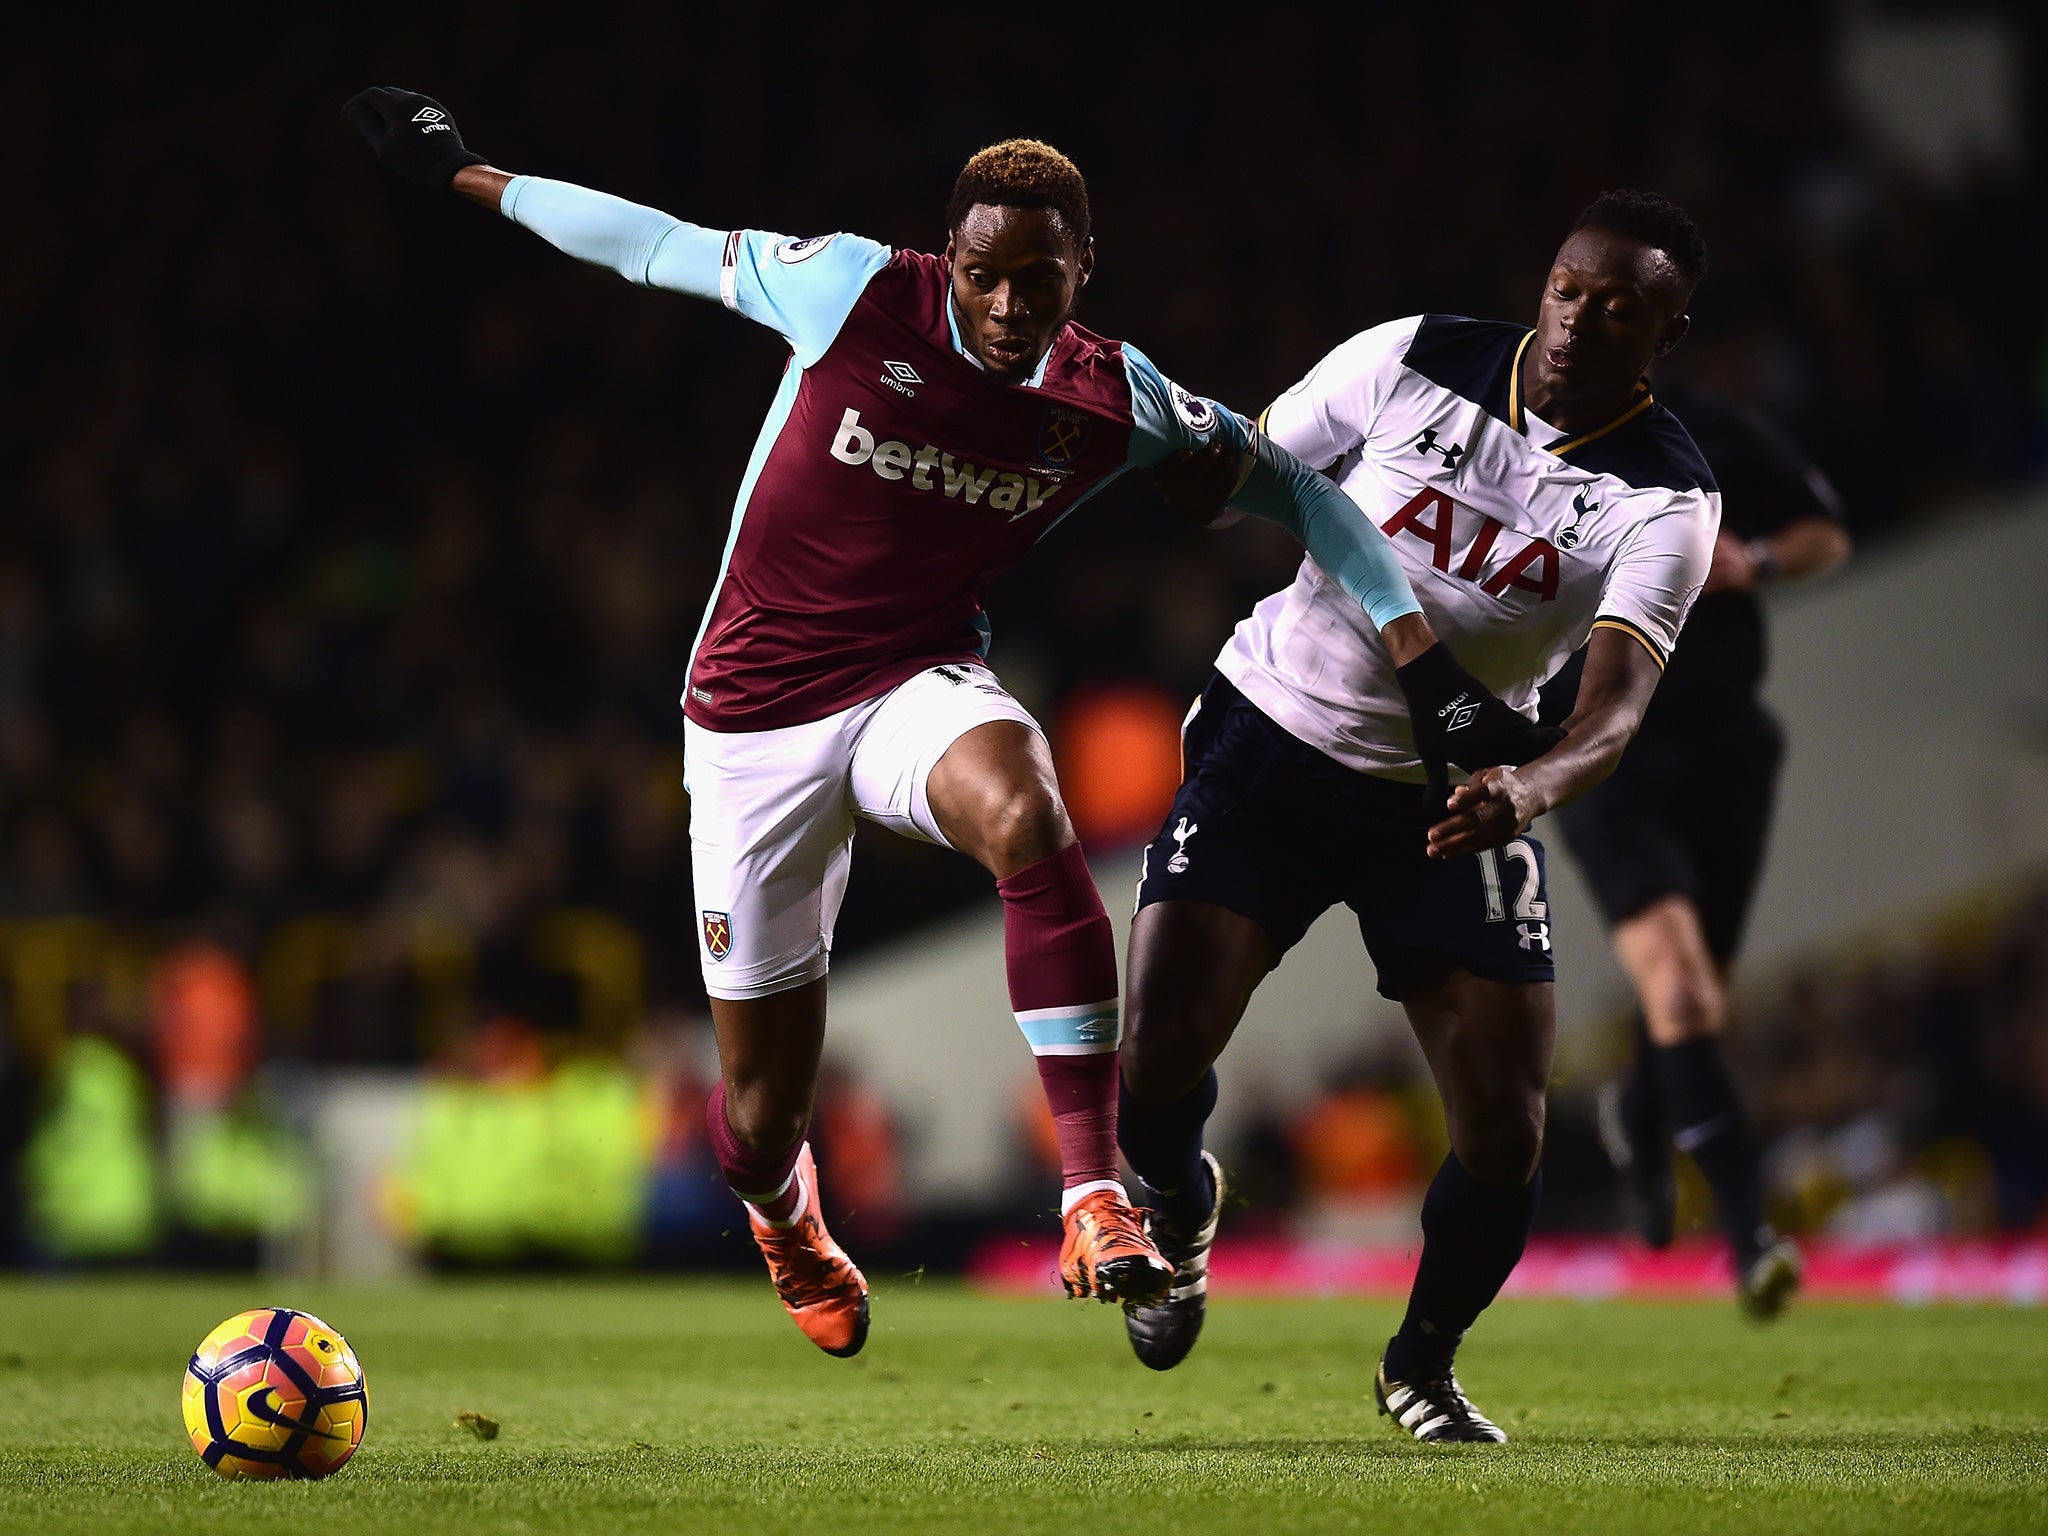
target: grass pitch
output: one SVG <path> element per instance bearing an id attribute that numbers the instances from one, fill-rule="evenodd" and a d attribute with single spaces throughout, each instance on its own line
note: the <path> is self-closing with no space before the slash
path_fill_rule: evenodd
<path id="1" fill-rule="evenodd" d="M 1390 1431 L 1370 1404 L 1370 1370 L 1399 1310 L 1387 1301 L 1219 1302 L 1197 1354 L 1166 1376 L 1135 1363 L 1113 1310 L 1089 1304 L 989 1299 L 940 1282 L 876 1284 L 874 1333 L 862 1358 L 836 1362 L 802 1341 L 762 1282 L 526 1280 L 377 1289 L 235 1280 L 0 1280 L 0 1531 L 48 1533 L 389 1532 L 976 1532 L 1216 1533 L 1345 1530 L 1447 1532 L 1967 1532 L 2048 1530 L 2048 1313 L 1988 1308 L 1894 1309 L 1806 1306 L 1768 1330 L 1743 1322 L 1731 1305 L 1504 1302 L 1475 1331 L 1460 1372 L 1475 1400 L 1515 1438 L 1504 1448 L 1423 1448 Z M 189 1350 L 222 1317 L 265 1303 L 312 1309 L 350 1337 L 365 1364 L 372 1407 L 364 1449 L 326 1483 L 221 1484 L 188 1449 L 179 1424 L 178 1383 Z M 455 1423 L 464 1411 L 496 1417 L 503 1432 L 487 1443 Z"/>

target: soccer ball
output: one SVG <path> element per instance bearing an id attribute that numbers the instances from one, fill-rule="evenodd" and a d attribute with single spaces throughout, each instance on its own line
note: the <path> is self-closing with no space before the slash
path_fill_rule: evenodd
<path id="1" fill-rule="evenodd" d="M 344 1338 L 312 1314 L 282 1308 L 258 1308 L 229 1317 L 204 1338 L 185 1369 L 182 1397 L 184 1423 L 196 1453 L 223 1479 L 321 1478 L 337 1471 L 362 1442 L 367 1416 L 367 1396 L 361 1364 Z"/>

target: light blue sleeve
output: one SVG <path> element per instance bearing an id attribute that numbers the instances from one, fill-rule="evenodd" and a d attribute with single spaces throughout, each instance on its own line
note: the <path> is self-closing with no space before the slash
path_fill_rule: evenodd
<path id="1" fill-rule="evenodd" d="M 1179 449 L 1197 450 L 1219 439 L 1251 453 L 1251 465 L 1229 505 L 1294 532 L 1320 568 L 1359 602 L 1377 627 L 1421 610 L 1391 544 L 1359 507 L 1334 484 L 1273 443 L 1242 417 L 1167 380 L 1142 354 L 1126 343 L 1123 348 L 1130 383 L 1134 426 L 1127 462 L 1133 467 L 1147 468 Z"/>
<path id="2" fill-rule="evenodd" d="M 1148 468 L 1175 451 L 1199 449 L 1220 437 L 1241 450 L 1251 445 L 1254 428 L 1240 416 L 1213 401 L 1193 395 L 1161 374 L 1147 357 L 1127 342 L 1122 347 L 1130 387 L 1134 426 L 1127 457 L 1129 467 Z"/>
<path id="3" fill-rule="evenodd" d="M 868 282 L 892 256 L 890 248 L 848 233 L 796 240 L 761 230 L 716 231 L 688 223 L 660 211 L 571 183 L 517 175 L 501 193 L 500 212 L 575 258 L 609 268 L 634 283 L 713 300 L 779 332 L 789 341 L 800 366 L 810 366 L 828 348 Z"/>
<path id="4" fill-rule="evenodd" d="M 797 239 L 763 231 L 743 230 L 731 233 L 722 256 L 721 299 L 730 308 L 778 331 L 789 341 L 800 366 L 808 366 L 824 354 L 872 277 L 892 259 L 892 249 L 862 237 L 843 233 Z"/>

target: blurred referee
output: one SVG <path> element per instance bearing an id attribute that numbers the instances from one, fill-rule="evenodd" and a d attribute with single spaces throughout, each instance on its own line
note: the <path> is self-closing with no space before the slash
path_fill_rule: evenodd
<path id="1" fill-rule="evenodd" d="M 1632 1072 L 1599 1096 L 1601 1140 L 1625 1183 L 1632 1221 L 1647 1244 L 1661 1249 L 1672 1241 L 1675 1217 L 1672 1145 L 1691 1156 L 1711 1187 L 1733 1254 L 1738 1298 L 1749 1313 L 1766 1319 L 1780 1312 L 1801 1283 L 1801 1257 L 1765 1220 L 1759 1153 L 1719 1043 L 1726 1019 L 1726 985 L 1759 877 L 1783 751 L 1781 727 L 1758 697 L 1766 666 L 1765 620 L 1758 590 L 1768 583 L 1817 575 L 1842 563 L 1851 549 L 1835 488 L 1778 433 L 1753 415 L 1709 394 L 1660 384 L 1656 395 L 1688 429 L 1723 489 L 1724 513 L 1710 574 L 1636 737 L 1611 777 L 1555 815 L 1609 925 L 1614 950 L 1637 995 Z M 1543 691 L 1543 719 L 1559 722 L 1572 710 L 1583 651 Z"/>

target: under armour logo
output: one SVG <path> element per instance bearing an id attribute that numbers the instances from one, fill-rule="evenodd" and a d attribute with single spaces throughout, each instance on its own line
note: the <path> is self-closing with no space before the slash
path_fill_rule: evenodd
<path id="1" fill-rule="evenodd" d="M 1172 874 L 1182 873 L 1189 867 L 1190 859 L 1185 849 L 1186 842 L 1199 830 L 1198 826 L 1190 824 L 1186 817 L 1181 817 L 1171 834 L 1177 845 L 1177 849 L 1167 863 L 1168 872 Z"/>
<path id="2" fill-rule="evenodd" d="M 1432 427 L 1424 430 L 1414 446 L 1419 452 L 1436 453 L 1443 457 L 1446 467 L 1454 471 L 1458 460 L 1466 450 L 1464 445 L 1457 444 L 1443 445 L 1436 441 L 1436 429 Z"/>
<path id="3" fill-rule="evenodd" d="M 1596 502 L 1589 503 L 1586 499 L 1586 487 L 1581 486 L 1574 495 L 1572 504 L 1575 516 L 1571 524 L 1559 531 L 1554 542 L 1561 549 L 1569 550 L 1575 547 L 1580 540 L 1579 522 L 1591 511 L 1596 510 L 1602 505 Z"/>
<path id="4" fill-rule="evenodd" d="M 1525 950 L 1540 949 L 1547 953 L 1552 949 L 1546 922 L 1517 923 L 1518 943 Z"/>

